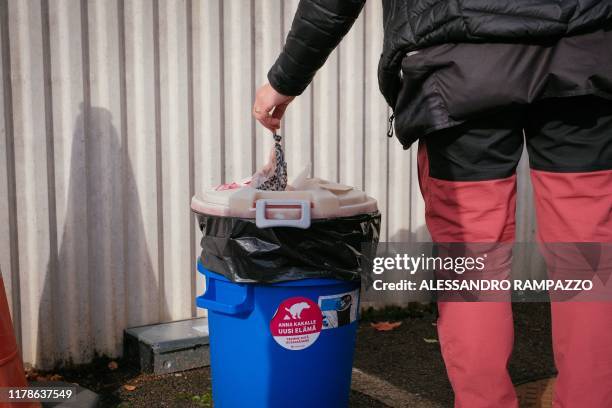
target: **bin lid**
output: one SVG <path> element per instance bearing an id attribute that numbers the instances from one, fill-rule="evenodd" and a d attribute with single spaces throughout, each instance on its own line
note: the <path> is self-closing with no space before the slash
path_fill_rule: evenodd
<path id="1" fill-rule="evenodd" d="M 210 189 L 192 197 L 191 208 L 195 213 L 225 217 L 256 218 L 257 201 L 266 201 L 265 212 L 267 218 L 281 220 L 299 219 L 302 209 L 302 205 L 308 205 L 311 219 L 347 217 L 361 214 L 378 212 L 377 201 L 364 192 L 349 186 L 332 182 L 318 178 L 307 178 L 300 181 L 298 190 L 289 185 L 287 191 L 269 191 L 259 190 L 247 185 L 229 189 L 225 188 Z"/>

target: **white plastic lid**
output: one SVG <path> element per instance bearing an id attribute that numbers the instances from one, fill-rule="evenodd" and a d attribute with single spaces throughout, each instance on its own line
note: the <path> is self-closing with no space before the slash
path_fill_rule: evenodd
<path id="1" fill-rule="evenodd" d="M 374 212 L 378 210 L 376 200 L 365 193 L 352 187 L 323 180 L 316 178 L 304 180 L 300 185 L 300 190 L 280 191 L 268 191 L 258 190 L 248 186 L 229 190 L 208 190 L 193 197 L 191 205 L 192 210 L 196 213 L 219 216 L 247 218 L 257 218 L 258 226 L 261 218 L 263 227 L 273 225 L 274 220 L 294 220 L 295 227 L 308 228 L 310 218 L 315 219 L 345 217 Z M 304 224 L 307 215 L 308 225 Z M 258 209 L 263 213 L 257 215 Z M 285 225 L 284 222 L 277 225 Z"/>

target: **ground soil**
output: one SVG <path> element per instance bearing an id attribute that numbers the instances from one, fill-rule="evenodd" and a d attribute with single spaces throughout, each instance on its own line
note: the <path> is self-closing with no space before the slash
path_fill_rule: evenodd
<path id="1" fill-rule="evenodd" d="M 452 407 L 452 389 L 446 375 L 443 361 L 438 343 L 427 342 L 437 338 L 434 313 L 425 313 L 420 317 L 402 319 L 402 325 L 395 330 L 387 332 L 378 332 L 368 324 L 361 324 L 359 331 L 354 365 L 367 373 L 378 376 L 398 387 L 436 402 L 444 406 Z M 548 377 L 555 374 L 550 337 L 550 320 L 549 305 L 542 303 L 519 303 L 513 305 L 515 328 L 514 350 L 509 368 L 514 383 L 519 384 L 537 379 Z"/>

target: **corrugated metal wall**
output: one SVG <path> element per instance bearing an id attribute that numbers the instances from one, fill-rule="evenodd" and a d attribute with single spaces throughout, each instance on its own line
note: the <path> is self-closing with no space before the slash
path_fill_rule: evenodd
<path id="1" fill-rule="evenodd" d="M 221 182 L 242 179 L 263 163 L 272 140 L 251 118 L 250 111 L 256 86 L 262 84 L 289 28 L 298 0 L 0 0 L 1 88 L 0 145 L 0 264 L 25 360 L 45 368 L 57 362 L 87 362 L 96 352 L 114 355 L 119 352 L 124 327 L 185 318 L 199 314 L 193 306 L 194 295 L 204 290 L 193 269 L 199 238 L 188 208 L 193 192 Z M 385 137 L 388 111 L 376 85 L 376 68 L 382 41 L 382 14 L 380 1 L 369 1 L 359 20 L 309 88 L 289 109 L 283 125 L 290 172 L 295 173 L 311 162 L 314 175 L 362 187 L 378 199 L 384 216 L 383 241 L 427 240 L 422 204 L 416 182 L 415 151 L 403 151 L 398 143 Z M 528 183 L 521 183 L 519 238 L 531 237 L 533 226 Z"/>

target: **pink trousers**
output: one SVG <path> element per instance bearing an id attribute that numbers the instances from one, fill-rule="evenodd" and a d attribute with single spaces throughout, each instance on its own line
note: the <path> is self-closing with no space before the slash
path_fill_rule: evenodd
<path id="1" fill-rule="evenodd" d="M 517 398 L 507 368 L 513 345 L 513 320 L 510 302 L 439 302 L 438 328 L 440 344 L 448 375 L 455 394 L 455 408 L 518 408 Z M 460 176 L 458 180 L 450 180 L 440 168 L 441 158 L 437 157 L 436 167 L 431 166 L 429 145 L 421 141 L 418 154 L 420 183 L 426 206 L 426 222 L 434 242 L 513 242 L 515 233 L 516 177 L 513 173 L 505 177 L 492 177 L 481 180 L 470 180 Z M 553 347 L 558 376 L 555 386 L 553 407 L 558 408 L 612 408 L 612 302 L 568 302 L 551 302 Z M 534 189 L 538 229 L 537 236 L 540 242 L 612 242 L 612 170 L 576 172 L 562 172 L 535 170 L 532 165 L 531 176 Z M 432 168 L 443 176 L 437 177 L 431 175 Z"/>

